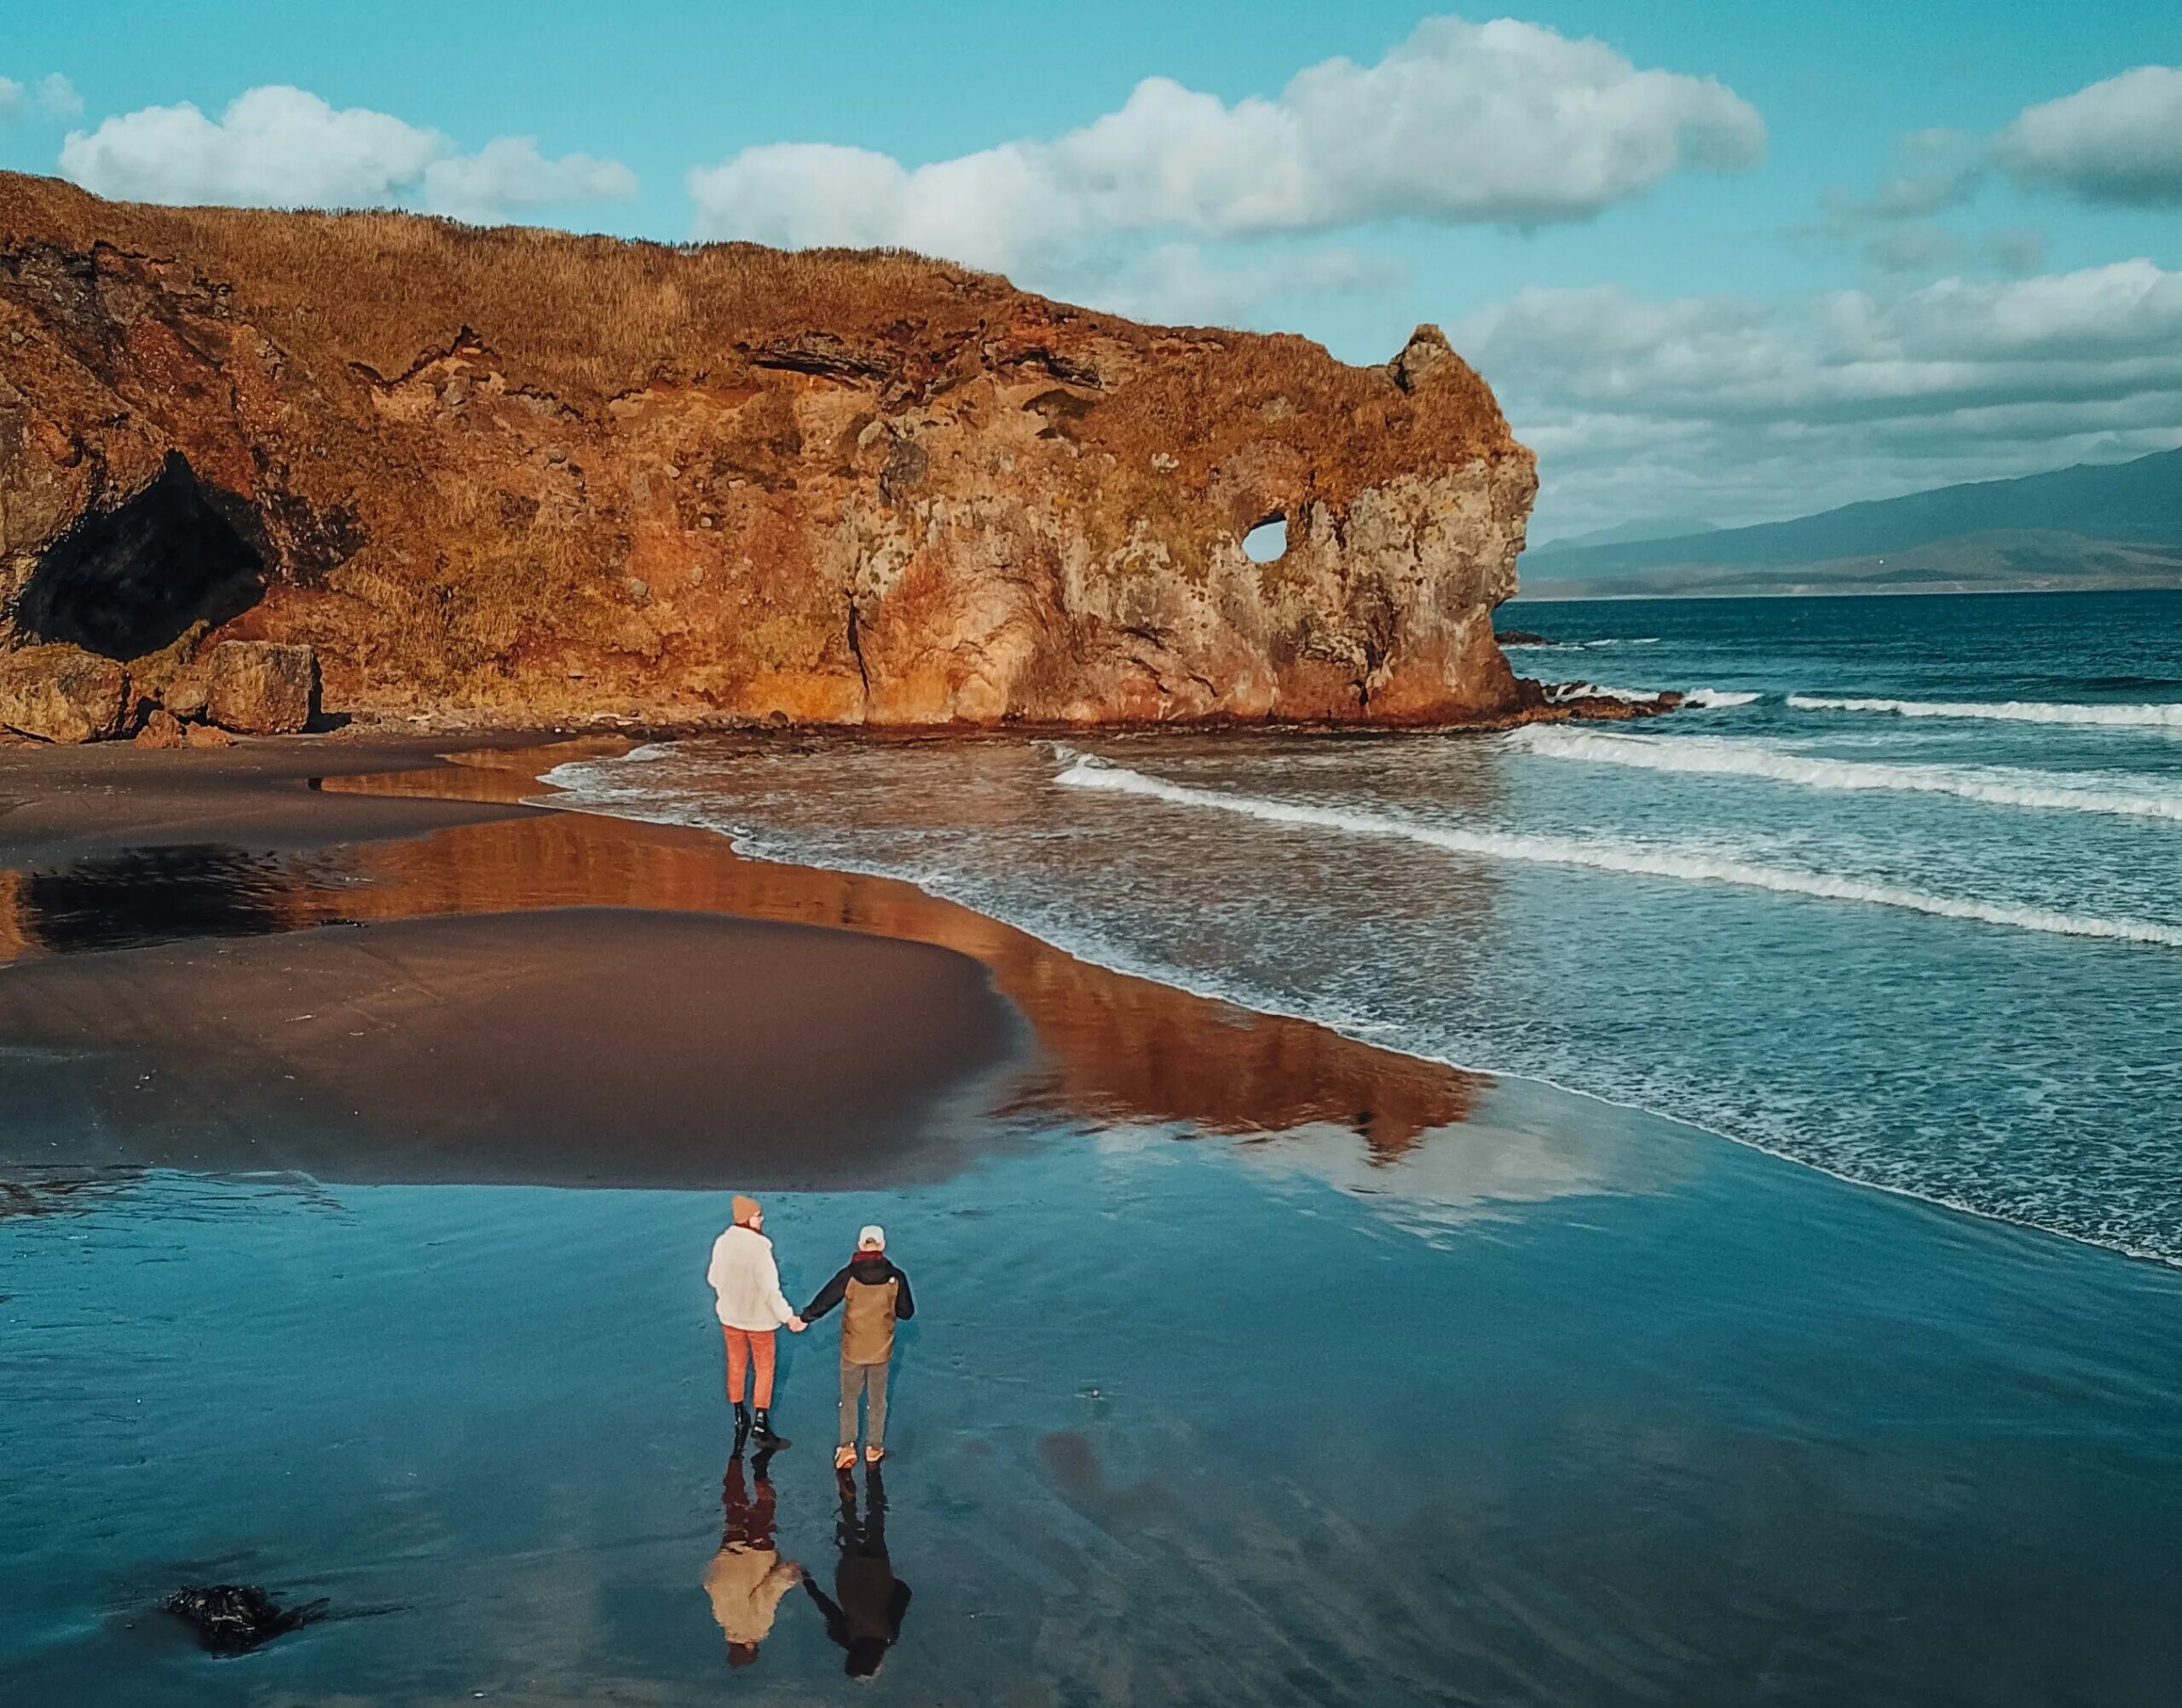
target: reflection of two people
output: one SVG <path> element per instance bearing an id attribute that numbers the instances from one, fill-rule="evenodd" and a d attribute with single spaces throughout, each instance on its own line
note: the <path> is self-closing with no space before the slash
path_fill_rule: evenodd
<path id="1" fill-rule="evenodd" d="M 912 1592 L 893 1574 L 885 1538 L 886 1496 L 878 1467 L 869 1467 L 861 1515 L 852 1474 L 839 1474 L 840 1507 L 835 1534 L 839 1556 L 830 1598 L 795 1561 L 781 1558 L 775 1532 L 775 1495 L 768 1474 L 771 1453 L 760 1453 L 752 1461 L 748 1485 L 741 1457 L 730 1460 L 723 1486 L 725 1528 L 721 1547 L 707 1570 L 704 1583 L 715 1617 L 727 1639 L 730 1666 L 750 1665 L 772 1629 L 782 1598 L 800 1581 L 825 1619 L 828 1636 L 846 1652 L 846 1670 L 851 1676 L 868 1678 L 877 1675 L 887 1650 L 898 1638 Z"/>

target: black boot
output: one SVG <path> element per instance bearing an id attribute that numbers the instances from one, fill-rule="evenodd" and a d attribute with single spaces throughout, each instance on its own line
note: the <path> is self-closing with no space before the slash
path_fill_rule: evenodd
<path id="1" fill-rule="evenodd" d="M 755 1411 L 753 1437 L 758 1443 L 761 1451 L 770 1452 L 792 1445 L 789 1440 L 776 1434 L 771 1426 L 768 1408 L 759 1407 Z"/>
<path id="2" fill-rule="evenodd" d="M 733 1401 L 734 1419 L 734 1434 L 732 1455 L 738 1457 L 742 1454 L 752 1429 L 752 1414 L 746 1401 Z"/>

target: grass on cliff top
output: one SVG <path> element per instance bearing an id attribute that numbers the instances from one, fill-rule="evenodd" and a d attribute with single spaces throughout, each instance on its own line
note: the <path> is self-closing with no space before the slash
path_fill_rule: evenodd
<path id="1" fill-rule="evenodd" d="M 747 379 L 750 345 L 798 342 L 880 355 L 900 376 L 927 380 L 989 339 L 1119 361 L 1133 378 L 1086 435 L 1132 467 L 1163 449 L 1203 466 L 1284 418 L 1274 407 L 1316 421 L 1318 472 L 1329 486 L 1352 489 L 1417 466 L 1515 449 L 1490 389 L 1459 361 L 1413 397 L 1394 390 L 1382 370 L 1347 366 L 1296 336 L 1147 326 L 1017 291 L 1005 279 L 899 251 L 780 251 L 746 243 L 672 245 L 515 227 L 478 228 L 393 211 L 341 213 L 156 206 L 107 202 L 59 180 L 0 173 L 0 244 L 49 241 L 83 253 L 105 243 L 140 256 L 173 259 L 204 281 L 233 286 L 235 309 L 307 363 L 322 384 L 354 364 L 390 379 L 447 350 L 467 326 L 496 355 L 511 380 L 576 404 L 610 398 L 663 378 Z"/>
<path id="2" fill-rule="evenodd" d="M 249 310 L 298 349 L 361 363 L 390 378 L 448 346 L 453 329 L 467 324 L 496 352 L 556 391 L 613 395 L 644 384 L 659 372 L 740 365 L 736 345 L 823 330 L 845 341 L 934 346 L 1034 303 L 1000 278 L 895 250 L 782 251 L 748 243 L 672 245 L 519 227 L 477 228 L 394 211 L 329 213 L 107 203 L 59 181 L 0 174 L 0 227 L 10 241 L 43 237 L 85 251 L 103 241 L 141 254 L 184 258 L 207 276 L 234 283 Z"/>

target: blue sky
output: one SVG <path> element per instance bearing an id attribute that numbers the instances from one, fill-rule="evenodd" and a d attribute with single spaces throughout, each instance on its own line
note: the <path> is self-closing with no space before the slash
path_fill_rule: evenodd
<path id="1" fill-rule="evenodd" d="M 905 242 L 1004 269 L 1026 286 L 1146 316 L 1302 331 L 1349 361 L 1383 360 L 1418 320 L 1439 320 L 1486 372 L 1543 463 L 1537 538 L 1656 515 L 1752 521 L 1849 499 L 2182 444 L 2182 6 L 2112 3 L 2067 14 L 2033 4 L 1561 4 L 1518 10 L 1508 26 L 1396 4 L 747 5 L 532 3 L 320 5 L 84 0 L 72 8 L 14 9 L 0 55 L 0 165 L 70 176 L 105 193 L 169 199 L 387 204 L 656 237 Z"/>

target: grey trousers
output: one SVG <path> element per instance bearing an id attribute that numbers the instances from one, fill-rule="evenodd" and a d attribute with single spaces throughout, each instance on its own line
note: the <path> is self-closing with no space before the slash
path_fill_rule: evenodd
<path id="1" fill-rule="evenodd" d="M 840 1389 L 838 1445 L 852 1448 L 857 1440 L 859 1397 L 868 1394 L 866 1438 L 869 1447 L 883 1449 L 887 1405 L 889 1360 L 865 1365 L 844 1359 L 840 1364 Z"/>

